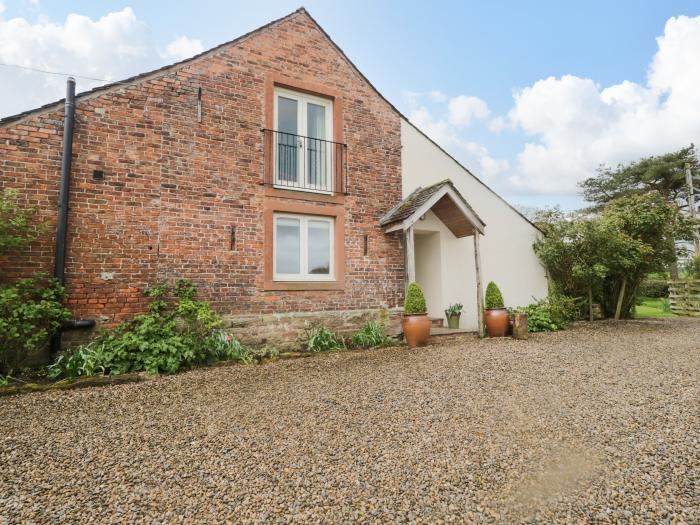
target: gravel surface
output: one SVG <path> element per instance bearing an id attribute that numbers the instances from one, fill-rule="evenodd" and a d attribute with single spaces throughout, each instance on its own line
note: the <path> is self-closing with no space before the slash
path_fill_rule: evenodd
<path id="1" fill-rule="evenodd" d="M 565 333 L 536 335 L 528 341 L 481 340 L 466 336 L 421 349 L 396 348 L 328 354 L 255 366 L 239 366 L 195 371 L 142 383 L 72 391 L 39 393 L 0 399 L 0 523 L 276 523 L 411 522 L 434 523 L 700 523 L 700 319 L 677 319 L 584 323 Z"/>

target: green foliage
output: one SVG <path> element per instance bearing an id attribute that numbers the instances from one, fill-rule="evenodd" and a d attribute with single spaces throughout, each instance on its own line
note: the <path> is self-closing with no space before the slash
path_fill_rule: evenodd
<path id="1" fill-rule="evenodd" d="M 255 362 L 259 362 L 267 358 L 277 357 L 280 353 L 277 349 L 271 346 L 265 346 L 258 348 L 244 346 L 244 345 L 230 334 L 222 330 L 216 330 L 213 335 L 213 340 L 210 349 L 210 353 L 211 357 L 219 360 L 230 360 L 248 364 Z"/>
<path id="2" fill-rule="evenodd" d="M 445 314 L 449 317 L 457 315 L 461 313 L 463 309 L 463 305 L 460 303 L 454 303 L 456 304 L 452 304 L 445 310 Z"/>
<path id="3" fill-rule="evenodd" d="M 32 208 L 23 208 L 18 201 L 17 195 L 17 191 L 12 189 L 5 189 L 0 195 L 0 254 L 10 250 L 17 250 L 26 248 L 37 238 L 39 234 L 45 227 L 41 224 L 37 224 L 33 219 L 36 214 L 36 210 Z"/>
<path id="4" fill-rule="evenodd" d="M 640 283 L 638 291 L 639 296 L 659 298 L 668 297 L 669 293 L 669 285 L 667 280 L 646 278 Z"/>
<path id="5" fill-rule="evenodd" d="M 69 312 L 60 304 L 65 292 L 55 279 L 50 278 L 43 274 L 37 274 L 36 276 L 19 280 L 13 283 L 0 285 L 0 374 L 10 374 L 24 363 L 31 352 L 43 347 L 61 323 L 69 317 Z"/>
<path id="6" fill-rule="evenodd" d="M 351 337 L 352 346 L 359 348 L 371 348 L 383 346 L 389 342 L 389 338 L 386 332 L 384 324 L 377 321 L 371 320 L 366 323 L 356 332 Z"/>
<path id="7" fill-rule="evenodd" d="M 664 271 L 676 258 L 674 239 L 690 239 L 693 231 L 693 223 L 680 215 L 675 207 L 667 202 L 659 192 L 648 192 L 620 197 L 605 204 L 598 214 L 560 216 L 550 215 L 544 225 L 545 237 L 534 245 L 535 250 L 546 267 L 555 291 L 576 297 L 586 297 L 590 294 L 602 304 L 604 313 L 610 316 L 614 312 L 624 280 L 626 282 L 622 313 L 622 317 L 628 317 L 640 284 L 644 277 L 651 273 Z"/>
<path id="8" fill-rule="evenodd" d="M 333 332 L 323 325 L 319 325 L 307 331 L 306 342 L 306 347 L 308 351 L 316 353 L 326 351 L 337 350 L 344 347 L 342 339 L 335 335 Z"/>
<path id="9" fill-rule="evenodd" d="M 148 313 L 139 315 L 104 333 L 96 341 L 63 355 L 52 369 L 52 376 L 66 375 L 70 377 L 74 370 L 84 370 L 86 374 L 91 371 L 112 374 L 142 371 L 153 373 L 162 372 L 173 373 L 183 368 L 213 359 L 212 348 L 218 349 L 216 328 L 221 324 L 220 317 L 213 311 L 208 303 L 194 299 L 196 288 L 188 280 L 181 280 L 173 287 L 162 284 L 147 289 L 146 294 L 152 298 Z"/>
<path id="10" fill-rule="evenodd" d="M 404 303 L 404 313 L 409 315 L 414 314 L 424 314 L 427 312 L 427 308 L 425 298 L 419 283 L 413 282 L 409 284 Z"/>
<path id="11" fill-rule="evenodd" d="M 686 264 L 684 269 L 688 277 L 692 279 L 700 279 L 700 254 L 688 260 Z"/>
<path id="12" fill-rule="evenodd" d="M 524 313 L 528 315 L 528 332 L 556 331 L 566 329 L 574 321 L 579 318 L 579 308 L 578 301 L 573 298 L 558 294 L 552 294 L 548 298 L 540 300 L 523 307 L 519 307 L 511 310 L 510 313 Z"/>
<path id="13" fill-rule="evenodd" d="M 504 308 L 504 301 L 500 290 L 497 285 L 493 282 L 489 282 L 486 289 L 485 300 L 485 308 L 490 309 L 500 308 Z"/>
<path id="14" fill-rule="evenodd" d="M 9 384 L 9 378 L 5 376 L 1 375 L 0 376 L 0 387 L 5 386 Z"/>

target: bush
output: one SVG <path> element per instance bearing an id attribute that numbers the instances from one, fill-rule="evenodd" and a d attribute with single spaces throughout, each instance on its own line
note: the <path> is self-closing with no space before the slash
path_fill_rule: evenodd
<path id="1" fill-rule="evenodd" d="M 485 306 L 487 309 L 498 308 L 504 308 L 504 301 L 500 290 L 497 285 L 493 282 L 489 282 L 486 289 L 485 302 Z"/>
<path id="2" fill-rule="evenodd" d="M 424 314 L 427 312 L 427 308 L 425 298 L 419 283 L 413 282 L 409 284 L 404 303 L 404 314 Z"/>
<path id="3" fill-rule="evenodd" d="M 640 284 L 637 295 L 644 297 L 648 297 L 659 298 L 668 297 L 669 291 L 669 285 L 667 281 L 658 279 L 645 279 Z"/>
<path id="4" fill-rule="evenodd" d="M 361 329 L 353 334 L 351 338 L 352 346 L 360 348 L 371 348 L 385 345 L 389 342 L 389 338 L 386 333 L 384 325 L 380 322 L 371 320 L 364 324 Z"/>
<path id="5" fill-rule="evenodd" d="M 700 279 L 700 255 L 698 255 L 688 260 L 684 268 L 689 278 L 694 279 Z"/>
<path id="6" fill-rule="evenodd" d="M 145 293 L 153 299 L 146 314 L 139 315 L 104 333 L 91 343 L 63 354 L 51 369 L 52 377 L 64 375 L 70 377 L 78 371 L 78 375 L 91 373 L 117 374 L 141 371 L 152 373 L 163 372 L 173 373 L 182 368 L 211 360 L 221 348 L 217 343 L 217 328 L 222 321 L 206 302 L 195 300 L 196 287 L 187 280 L 179 280 L 175 287 L 160 285 L 149 288 Z"/>
<path id="7" fill-rule="evenodd" d="M 36 276 L 19 280 L 14 283 L 0 286 L 0 374 L 8 375 L 23 365 L 30 353 L 44 347 L 53 333 L 58 329 L 62 321 L 69 318 L 69 311 L 60 304 L 64 295 L 64 291 L 57 281 L 41 273 Z"/>
<path id="8" fill-rule="evenodd" d="M 342 339 L 335 335 L 333 332 L 323 325 L 319 325 L 307 331 L 306 346 L 308 351 L 315 353 L 325 351 L 336 350 L 344 347 Z"/>
<path id="9" fill-rule="evenodd" d="M 525 313 L 528 317 L 528 332 L 556 331 L 566 329 L 574 321 L 579 318 L 579 306 L 577 300 L 560 294 L 552 294 L 548 298 L 537 301 L 526 306 L 513 309 L 510 313 Z"/>

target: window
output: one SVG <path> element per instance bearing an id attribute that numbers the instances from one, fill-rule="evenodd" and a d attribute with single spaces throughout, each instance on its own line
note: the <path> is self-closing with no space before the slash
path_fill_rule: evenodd
<path id="1" fill-rule="evenodd" d="M 334 219 L 329 217 L 276 213 L 274 217 L 274 237 L 273 241 L 274 281 L 334 281 L 333 237 Z"/>
<path id="2" fill-rule="evenodd" d="M 332 164 L 335 146 L 332 140 L 332 100 L 283 89 L 277 88 L 274 95 L 275 149 L 275 170 L 274 185 L 282 187 L 310 191 L 333 192 Z"/>

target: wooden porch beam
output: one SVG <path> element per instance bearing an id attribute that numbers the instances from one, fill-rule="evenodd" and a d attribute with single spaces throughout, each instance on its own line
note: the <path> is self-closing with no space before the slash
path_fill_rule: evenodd
<path id="1" fill-rule="evenodd" d="M 415 269 L 414 231 L 412 225 L 405 230 L 405 252 L 406 280 L 405 287 L 408 288 L 408 285 L 416 280 Z"/>
<path id="2" fill-rule="evenodd" d="M 476 230 L 473 236 L 475 262 L 477 297 L 477 308 L 478 330 L 479 337 L 484 338 L 484 324 L 483 319 L 484 311 L 482 287 L 481 264 L 479 239 L 480 235 Z"/>

